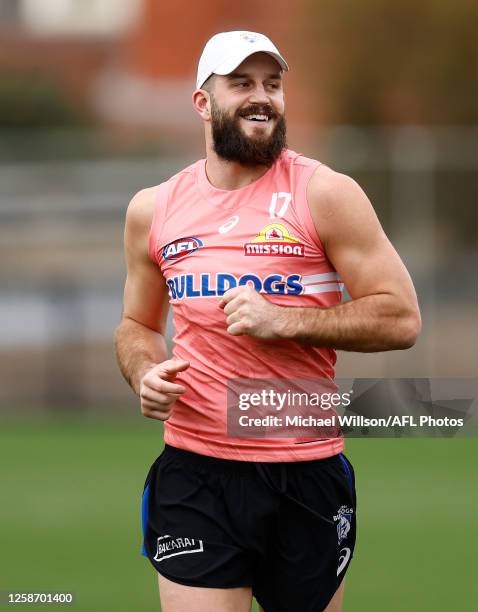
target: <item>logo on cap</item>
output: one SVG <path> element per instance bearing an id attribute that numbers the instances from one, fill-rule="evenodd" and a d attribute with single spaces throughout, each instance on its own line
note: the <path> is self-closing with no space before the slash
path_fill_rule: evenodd
<path id="1" fill-rule="evenodd" d="M 245 40 L 250 43 L 253 43 L 257 41 L 257 37 L 255 34 L 251 33 L 243 32 L 245 33 L 241 33 L 241 37 L 244 41 Z"/>

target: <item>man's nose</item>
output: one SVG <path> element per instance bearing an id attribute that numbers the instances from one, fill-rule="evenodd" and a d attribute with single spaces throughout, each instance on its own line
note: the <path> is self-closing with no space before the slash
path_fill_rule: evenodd
<path id="1" fill-rule="evenodd" d="M 257 103 L 255 104 L 264 103 L 269 103 L 270 101 L 268 94 L 266 90 L 262 84 L 259 84 L 254 87 L 250 93 L 249 100 L 252 103 Z"/>

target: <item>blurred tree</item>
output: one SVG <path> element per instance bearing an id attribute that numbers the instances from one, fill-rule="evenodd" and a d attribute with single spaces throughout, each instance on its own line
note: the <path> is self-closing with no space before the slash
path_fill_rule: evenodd
<path id="1" fill-rule="evenodd" d="M 11 25 L 17 23 L 19 18 L 19 5 L 18 0 L 3 0 L 0 3 L 0 23 Z"/>
<path id="2" fill-rule="evenodd" d="M 62 88 L 55 82 L 37 74 L 33 71 L 14 72 L 13 70 L 1 70 L 0 75 L 0 128 L 10 127 L 23 128 L 65 126 L 81 125 L 87 122 L 86 112 L 82 114 L 75 109 L 66 97 Z"/>
<path id="3" fill-rule="evenodd" d="M 478 122 L 478 38 L 476 30 L 478 19 L 478 3 L 474 0 L 424 0 L 420 3 L 410 0 L 343 0 L 337 3 L 326 0 L 306 0 L 304 27 L 306 34 L 303 39 L 305 69 L 313 76 L 319 98 L 326 96 L 317 105 L 327 115 L 316 119 L 339 123 L 368 124 L 461 124 Z"/>

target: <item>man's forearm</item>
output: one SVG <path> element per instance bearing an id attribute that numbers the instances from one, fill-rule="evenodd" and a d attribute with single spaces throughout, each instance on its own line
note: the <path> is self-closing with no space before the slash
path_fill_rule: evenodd
<path id="1" fill-rule="evenodd" d="M 164 336 L 153 330 L 129 318 L 124 318 L 116 330 L 115 339 L 116 354 L 120 369 L 125 379 L 137 394 L 139 394 L 141 379 L 148 370 L 156 364 L 161 362 L 167 359 L 167 351 L 166 342 Z"/>
<path id="2" fill-rule="evenodd" d="M 330 308 L 299 308 L 279 307 L 275 323 L 276 331 L 280 337 L 299 341 L 307 344 L 349 351 L 372 352 L 410 348 L 415 342 L 420 330 L 420 315 L 415 309 L 397 305 L 395 297 L 390 294 L 377 294 L 353 300 Z"/>

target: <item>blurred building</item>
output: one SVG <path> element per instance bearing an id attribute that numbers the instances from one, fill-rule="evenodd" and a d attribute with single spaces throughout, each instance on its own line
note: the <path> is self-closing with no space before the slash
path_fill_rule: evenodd
<path id="1" fill-rule="evenodd" d="M 0 11 L 0 31 L 2 38 L 0 53 L 0 70 L 26 71 L 35 79 L 45 78 L 57 84 L 73 105 L 112 129 L 132 131 L 135 138 L 152 131 L 161 138 L 188 146 L 192 136 L 200 134 L 201 125 L 190 106 L 198 58 L 207 39 L 217 31 L 236 29 L 252 29 L 264 31 L 282 48 L 292 67 L 287 84 L 291 126 L 305 139 L 310 108 L 300 75 L 300 55 L 297 51 L 297 29 L 301 19 L 302 1 L 291 4 L 284 0 L 277 0 L 273 3 L 258 3 L 247 0 L 233 4 L 220 0 L 211 0 L 205 4 L 192 3 L 188 0 L 161 2 L 157 0 L 129 0 L 123 3 L 112 0 L 49 0 L 5 0 Z"/>
<path id="2" fill-rule="evenodd" d="M 197 61 L 205 41 L 216 31 L 237 29 L 265 31 L 278 45 L 292 66 L 285 79 L 290 146 L 356 178 L 368 193 L 384 227 L 405 262 L 416 284 L 424 321 L 423 334 L 412 351 L 361 355 L 343 352 L 338 360 L 340 376 L 474 376 L 476 371 L 477 242 L 478 134 L 473 122 L 476 95 L 463 95 L 460 78 L 476 86 L 458 58 L 477 59 L 471 0 L 464 0 L 466 11 L 425 0 L 425 7 L 411 13 L 408 0 L 402 6 L 368 0 L 358 4 L 276 0 L 232 4 L 221 0 L 196 5 L 187 0 L 1 0 L 0 9 L 0 402 L 5 410 L 20 411 L 26 408 L 72 409 L 136 405 L 115 364 L 112 336 L 120 317 L 125 270 L 122 243 L 125 210 L 132 195 L 141 188 L 157 184 L 204 154 L 201 125 L 190 105 Z M 419 26 L 430 16 L 430 29 Z M 426 125 L 429 116 L 441 125 Z"/>

